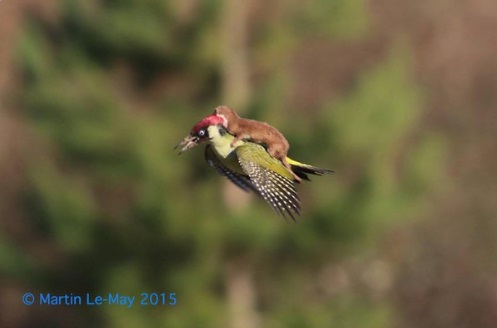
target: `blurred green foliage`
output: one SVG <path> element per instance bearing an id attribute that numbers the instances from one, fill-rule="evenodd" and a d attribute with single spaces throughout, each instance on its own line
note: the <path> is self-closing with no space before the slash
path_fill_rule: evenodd
<path id="1" fill-rule="evenodd" d="M 309 36 L 343 39 L 365 37 L 368 23 L 363 0 L 279 4 L 290 10 L 275 24 L 264 23 L 259 27 L 251 51 L 259 67 L 272 73 L 257 87 L 251 105 L 254 115 L 284 129 L 292 143 L 292 157 L 336 170 L 335 176 L 318 178 L 299 187 L 305 212 L 299 224 L 285 224 L 262 201 L 255 199 L 245 211 L 233 213 L 221 202 L 221 177 L 205 165 L 201 148 L 178 157 L 171 148 L 188 132 L 192 124 L 205 115 L 219 102 L 220 88 L 216 29 L 222 17 L 222 1 L 199 2 L 192 18 L 185 23 L 175 11 L 174 3 L 161 0 L 137 1 L 90 1 L 62 0 L 59 21 L 48 23 L 35 17 L 27 22 L 19 47 L 19 67 L 24 83 L 18 99 L 33 125 L 41 147 L 29 168 L 29 183 L 24 191 L 24 208 L 38 235 L 53 244 L 59 254 L 55 265 L 48 265 L 11 245 L 6 236 L 0 236 L 0 253 L 9 255 L 0 268 L 12 276 L 27 269 L 31 274 L 21 276 L 26 289 L 45 291 L 138 294 L 149 291 L 177 292 L 178 306 L 165 308 L 136 307 L 132 309 L 110 306 L 97 309 L 78 309 L 69 320 L 72 327 L 132 327 L 155 326 L 178 327 L 220 327 L 227 326 L 226 263 L 241 261 L 254 271 L 264 325 L 272 327 L 389 327 L 391 314 L 388 305 L 372 300 L 366 293 L 352 290 L 338 296 L 320 298 L 308 290 L 321 269 L 353 253 L 362 255 L 389 221 L 414 217 L 423 191 L 430 187 L 440 165 L 443 141 L 429 136 L 406 151 L 404 147 L 421 114 L 422 98 L 410 80 L 408 49 L 394 48 L 380 63 L 361 73 L 344 98 L 331 100 L 312 115 L 297 112 L 295 120 L 282 112 L 288 74 L 277 62 Z M 157 84 L 163 86 L 179 81 L 178 92 L 163 92 L 149 100 L 149 92 Z M 48 319 L 46 326 L 58 326 Z"/>

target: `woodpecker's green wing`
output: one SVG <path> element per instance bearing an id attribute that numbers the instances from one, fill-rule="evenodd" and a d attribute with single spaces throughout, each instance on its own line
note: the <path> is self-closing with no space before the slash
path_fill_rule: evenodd
<path id="1" fill-rule="evenodd" d="M 219 156 L 214 150 L 212 145 L 208 144 L 205 149 L 205 158 L 208 164 L 215 169 L 217 172 L 226 177 L 233 183 L 246 192 L 253 191 L 258 194 L 258 190 L 251 182 L 247 175 L 243 175 L 232 170 L 225 165 L 224 165 Z"/>
<path id="2" fill-rule="evenodd" d="M 210 145 L 207 146 L 205 155 L 208 163 L 220 173 L 225 176 L 242 189 L 247 190 L 251 190 L 260 196 L 277 212 L 282 215 L 285 219 L 289 216 L 295 221 L 295 215 L 300 215 L 300 201 L 293 182 L 293 175 L 289 173 L 280 161 L 270 156 L 263 146 L 255 143 L 242 141 L 238 142 L 233 148 L 231 145 L 234 137 L 226 132 L 222 127 L 214 126 L 209 126 L 208 131 Z"/>
<path id="3" fill-rule="evenodd" d="M 252 191 L 263 199 L 278 213 L 286 219 L 289 215 L 295 222 L 295 215 L 300 215 L 300 200 L 293 184 L 291 181 L 266 168 L 260 166 L 248 160 L 238 157 L 238 152 L 234 151 L 225 158 L 221 157 L 215 150 L 215 148 L 210 144 L 205 147 L 205 158 L 209 165 L 226 177 L 233 183 L 245 191 Z M 241 154 L 245 151 L 250 150 L 250 145 L 236 148 L 235 150 L 240 150 Z M 230 157 L 234 157 L 235 161 L 234 163 Z"/>
<path id="4" fill-rule="evenodd" d="M 270 156 L 262 146 L 246 141 L 243 145 L 236 147 L 235 151 L 242 169 L 247 174 L 251 181 L 265 201 L 271 205 L 275 211 L 282 215 L 286 219 L 288 214 L 295 222 L 295 214 L 300 216 L 300 200 L 293 182 L 293 176 L 286 169 L 281 162 Z"/>

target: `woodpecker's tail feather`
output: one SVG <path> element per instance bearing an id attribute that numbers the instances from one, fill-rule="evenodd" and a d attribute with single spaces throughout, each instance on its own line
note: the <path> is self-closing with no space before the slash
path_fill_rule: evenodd
<path id="1" fill-rule="evenodd" d="M 310 181 L 308 174 L 311 174 L 319 176 L 332 173 L 335 171 L 316 167 L 311 165 L 298 162 L 287 157 L 287 160 L 291 167 L 293 172 L 302 179 Z"/>

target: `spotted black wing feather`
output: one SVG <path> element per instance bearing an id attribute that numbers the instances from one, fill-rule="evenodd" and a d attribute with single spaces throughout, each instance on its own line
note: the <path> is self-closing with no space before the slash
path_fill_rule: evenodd
<path id="1" fill-rule="evenodd" d="M 269 205 L 278 213 L 286 219 L 288 215 L 295 222 L 295 215 L 300 215 L 300 200 L 296 191 L 294 183 L 290 180 L 280 175 L 269 169 L 250 161 L 246 161 L 239 157 L 239 162 L 242 168 L 248 175 L 253 185 L 257 188 L 258 192 Z"/>
<path id="2" fill-rule="evenodd" d="M 248 176 L 245 176 L 232 171 L 228 168 L 219 160 L 218 156 L 213 149 L 211 145 L 207 145 L 205 149 L 205 158 L 208 164 L 216 170 L 220 174 L 226 177 L 233 183 L 246 192 L 253 191 L 258 194 L 259 192 L 250 180 Z"/>

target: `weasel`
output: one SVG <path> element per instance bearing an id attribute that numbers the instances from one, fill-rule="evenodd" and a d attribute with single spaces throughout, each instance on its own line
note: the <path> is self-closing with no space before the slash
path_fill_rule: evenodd
<path id="1" fill-rule="evenodd" d="M 287 155 L 289 148 L 289 144 L 285 137 L 278 130 L 267 123 L 249 119 L 241 118 L 234 110 L 227 106 L 220 106 L 214 109 L 214 114 L 223 119 L 223 125 L 235 138 L 230 145 L 232 146 L 238 141 L 244 139 L 248 139 L 254 142 L 266 145 L 268 153 L 273 157 L 281 161 L 289 172 L 294 176 L 295 181 L 300 182 L 301 178 L 296 175 L 292 170 L 290 165 L 287 160 Z"/>

